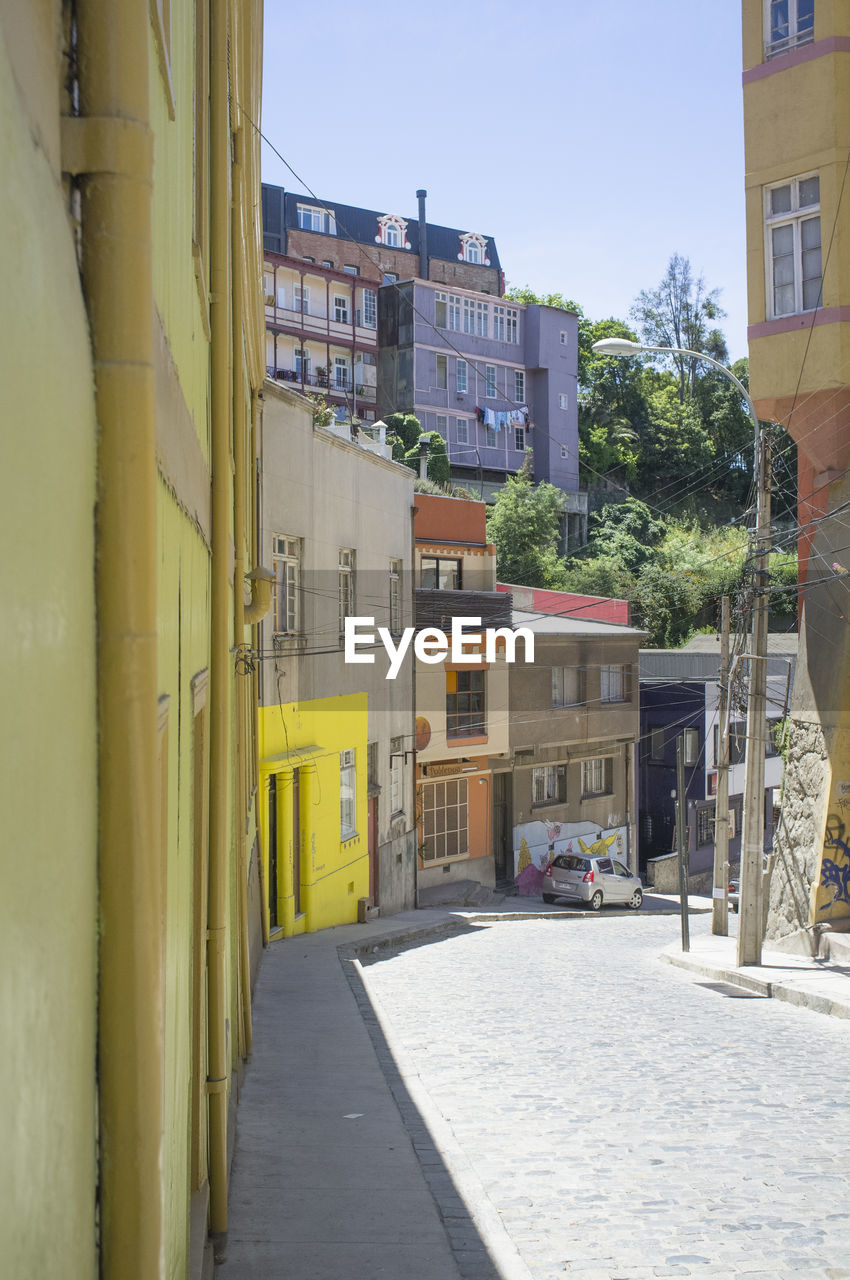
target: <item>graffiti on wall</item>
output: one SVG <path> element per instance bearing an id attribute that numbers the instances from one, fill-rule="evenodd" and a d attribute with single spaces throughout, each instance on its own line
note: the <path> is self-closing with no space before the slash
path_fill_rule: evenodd
<path id="1" fill-rule="evenodd" d="M 838 785 L 838 795 L 835 802 L 839 810 L 828 813 L 821 863 L 821 870 L 816 900 L 815 921 L 850 914 L 850 845 L 846 838 L 846 818 L 850 805 L 850 786 L 844 782 Z"/>
<path id="2" fill-rule="evenodd" d="M 617 857 L 624 861 L 627 856 L 627 828 L 623 826 L 602 830 L 597 826 L 587 823 L 549 823 L 535 821 L 515 826 L 514 831 L 515 881 L 519 896 L 541 896 L 545 870 L 557 854 L 570 853 Z"/>

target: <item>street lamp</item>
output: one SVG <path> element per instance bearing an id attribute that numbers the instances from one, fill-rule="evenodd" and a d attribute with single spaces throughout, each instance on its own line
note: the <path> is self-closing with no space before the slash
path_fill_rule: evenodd
<path id="1" fill-rule="evenodd" d="M 592 350 L 596 354 L 614 356 L 633 356 L 643 354 L 670 354 L 687 356 L 713 365 L 736 387 L 745 403 L 754 428 L 754 475 L 757 480 L 755 575 L 756 583 L 752 617 L 750 690 L 747 713 L 747 736 L 741 848 L 740 907 L 737 950 L 737 965 L 758 965 L 761 961 L 763 918 L 764 772 L 766 719 L 766 676 L 770 515 L 766 452 L 755 407 L 747 389 L 725 365 L 707 354 L 677 347 L 651 346 L 620 338 L 606 338 L 593 343 Z M 718 894 L 717 869 L 715 865 L 714 892 Z"/>

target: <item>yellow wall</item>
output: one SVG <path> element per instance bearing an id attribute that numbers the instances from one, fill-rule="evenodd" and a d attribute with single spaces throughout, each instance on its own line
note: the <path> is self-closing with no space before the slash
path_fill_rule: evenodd
<path id="1" fill-rule="evenodd" d="M 95 424 L 91 361 L 74 246 L 64 210 L 58 165 L 59 5 L 41 2 L 3 8 L 0 30 L 0 154 L 3 176 L 2 288 L 0 295 L 4 461 L 0 471 L 0 534 L 3 607 L 0 611 L 2 742 L 0 749 L 0 811 L 4 816 L 0 866 L 0 1018 L 3 1046 L 0 1062 L 0 1270 L 13 1277 L 93 1279 L 97 1271 L 95 1227 L 95 1089 L 97 896 L 94 542 Z"/>
<path id="2" fill-rule="evenodd" d="M 268 777 L 277 775 L 278 845 L 278 924 L 286 936 L 352 922 L 357 920 L 358 899 L 369 894 L 369 870 L 366 791 L 367 695 L 353 695 L 263 707 L 259 709 L 260 757 L 261 834 L 265 885 L 269 885 L 269 834 Z M 356 752 L 356 836 L 343 842 L 340 838 L 340 752 L 353 748 Z M 300 769 L 301 895 L 302 917 L 296 919 L 293 908 L 292 773 L 294 766 Z"/>

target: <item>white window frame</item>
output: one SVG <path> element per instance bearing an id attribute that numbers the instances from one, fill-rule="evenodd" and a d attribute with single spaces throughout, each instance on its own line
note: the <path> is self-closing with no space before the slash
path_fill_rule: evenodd
<path id="1" fill-rule="evenodd" d="M 463 301 L 463 332 L 471 336 L 475 336 L 476 328 L 476 303 L 474 299 L 466 298 Z"/>
<path id="2" fill-rule="evenodd" d="M 355 610 L 356 566 L 356 556 L 353 548 L 340 548 L 338 562 L 338 593 L 339 615 L 339 635 L 343 636 L 346 617 L 353 615 Z"/>
<path id="3" fill-rule="evenodd" d="M 605 704 L 626 702 L 630 700 L 629 683 L 629 669 L 628 664 L 605 664 L 599 667 L 600 675 L 600 702 Z"/>
<path id="4" fill-rule="evenodd" d="M 480 301 L 476 301 L 476 336 L 487 338 L 489 330 L 489 304 Z"/>
<path id="5" fill-rule="evenodd" d="M 692 727 L 683 729 L 683 760 L 685 765 L 689 767 L 693 767 L 697 764 L 699 756 L 699 734 L 697 729 Z"/>
<path id="6" fill-rule="evenodd" d="M 274 286 L 274 273 L 271 271 L 264 271 L 264 284 L 265 306 L 273 306 L 275 297 Z"/>
<path id="7" fill-rule="evenodd" d="M 333 235 L 336 235 L 336 224 L 334 215 L 328 210 L 314 206 L 303 204 L 297 204 L 297 220 L 299 229 Z"/>
<path id="8" fill-rule="evenodd" d="M 764 56 L 766 61 L 778 56 L 792 49 L 811 43 L 814 38 L 814 14 L 811 25 L 801 29 L 799 12 L 800 0 L 788 0 L 788 35 L 777 39 L 772 39 L 772 16 L 774 5 L 781 0 L 764 0 Z M 811 9 L 814 11 L 814 2 Z"/>
<path id="9" fill-rule="evenodd" d="M 349 324 L 350 320 L 350 299 L 345 295 L 334 294 L 333 297 L 334 319 L 336 323 Z"/>
<path id="10" fill-rule="evenodd" d="M 565 346 L 568 345 L 568 331 L 560 331 L 560 344 Z"/>
<path id="11" fill-rule="evenodd" d="M 457 295 L 449 295 L 448 306 L 448 330 L 460 332 L 462 323 L 461 314 L 461 297 Z"/>
<path id="12" fill-rule="evenodd" d="M 448 359 L 447 355 L 437 353 L 436 358 L 436 379 L 435 384 L 437 389 L 443 390 L 448 388 Z"/>
<path id="13" fill-rule="evenodd" d="M 601 756 L 581 761 L 581 790 L 583 799 L 592 798 L 613 794 L 613 756 Z"/>
<path id="14" fill-rule="evenodd" d="M 820 216 L 820 197 L 817 204 L 800 205 L 800 184 L 820 177 L 815 171 L 764 187 L 765 254 L 766 274 L 766 315 L 769 320 L 816 310 L 821 300 L 823 263 L 822 258 L 822 224 Z M 774 233 L 788 226 L 792 229 L 793 281 L 777 285 L 774 279 L 775 262 L 774 255 Z M 818 223 L 818 244 L 821 270 L 819 276 L 810 276 L 808 282 L 803 279 L 804 261 L 803 226 L 815 219 Z M 790 188 L 790 210 L 775 214 L 771 212 L 772 194 L 786 187 Z M 793 309 L 776 309 L 776 290 L 793 283 Z M 814 301 L 809 297 L 808 302 L 812 305 L 805 305 L 806 283 L 817 281 L 818 294 Z"/>
<path id="15" fill-rule="evenodd" d="M 298 380 L 306 381 L 309 380 L 311 369 L 311 353 L 309 349 L 305 347 L 296 347 L 294 351 L 294 366 L 296 375 Z"/>
<path id="16" fill-rule="evenodd" d="M 352 385 L 351 378 L 351 367 L 348 357 L 342 356 L 334 356 L 334 377 L 333 388 L 338 391 L 350 390 Z"/>
<path id="17" fill-rule="evenodd" d="M 446 292 L 442 291 L 435 291 L 435 327 L 444 329 L 448 327 L 448 300 Z"/>
<path id="18" fill-rule="evenodd" d="M 558 804 L 563 804 L 567 802 L 567 767 L 565 763 L 534 766 L 532 772 L 532 808 Z"/>
<path id="19" fill-rule="evenodd" d="M 446 440 L 448 435 L 448 418 L 446 414 L 435 414 L 435 428 Z"/>
<path id="20" fill-rule="evenodd" d="M 504 306 L 500 305 L 493 305 L 493 339 L 499 341 L 505 342 L 505 320 L 506 310 Z"/>
<path id="21" fill-rule="evenodd" d="M 340 841 L 348 841 L 357 835 L 357 817 L 356 804 L 357 800 L 356 755 L 355 749 L 348 749 L 340 752 Z"/>
<path id="22" fill-rule="evenodd" d="M 569 409 L 569 398 L 568 394 L 564 393 L 559 393 L 559 408 L 565 411 Z"/>
<path id="23" fill-rule="evenodd" d="M 561 709 L 583 704 L 585 699 L 583 670 L 579 667 L 573 666 L 553 666 L 551 670 L 552 684 L 552 709 Z"/>
<path id="24" fill-rule="evenodd" d="M 373 329 L 377 329 L 377 295 L 374 290 L 364 289 L 362 297 L 362 315 L 363 327 Z"/>
<path id="25" fill-rule="evenodd" d="M 497 370 L 495 365 L 489 364 L 485 364 L 485 398 L 497 398 Z"/>
<path id="26" fill-rule="evenodd" d="M 311 290 L 310 286 L 299 283 L 293 286 L 293 310 L 307 315 L 311 314 L 310 309 L 310 300 Z"/>
<path id="27" fill-rule="evenodd" d="M 497 433 L 494 427 L 485 424 L 485 442 L 484 440 L 485 447 L 494 448 L 498 445 Z"/>
<path id="28" fill-rule="evenodd" d="M 515 344 L 519 342 L 518 326 L 518 320 L 519 314 L 518 309 L 512 308 L 507 308 L 506 315 L 506 341 Z"/>
<path id="29" fill-rule="evenodd" d="M 469 444 L 468 423 L 468 419 L 462 418 L 456 418 L 456 438 L 458 443 L 465 444 Z"/>
<path id="30" fill-rule="evenodd" d="M 389 627 L 391 635 L 396 636 L 402 633 L 402 608 L 401 599 L 402 563 L 401 559 L 391 559 L 389 569 Z"/>
<path id="31" fill-rule="evenodd" d="M 517 405 L 523 405 L 525 402 L 525 370 L 514 370 L 514 400 Z"/>
<path id="32" fill-rule="evenodd" d="M 275 634 L 298 634 L 300 627 L 300 592 L 301 546 L 300 539 L 285 535 L 275 535 L 273 542 L 274 599 L 272 615 Z"/>
<path id="33" fill-rule="evenodd" d="M 466 394 L 468 391 L 468 368 L 467 361 L 462 358 L 457 358 L 456 377 L 457 394 Z"/>
<path id="34" fill-rule="evenodd" d="M 526 435 L 525 426 L 514 426 L 514 449 L 519 452 L 524 452 L 526 447 Z"/>
<path id="35" fill-rule="evenodd" d="M 403 814 L 405 810 L 404 797 L 404 768 L 405 764 L 404 753 L 404 737 L 395 737 L 390 739 L 390 804 L 391 816 L 396 817 Z"/>

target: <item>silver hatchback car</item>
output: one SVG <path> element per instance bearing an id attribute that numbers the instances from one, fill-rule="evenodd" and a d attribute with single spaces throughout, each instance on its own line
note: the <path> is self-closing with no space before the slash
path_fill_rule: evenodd
<path id="1" fill-rule="evenodd" d="M 557 854 L 544 873 L 542 898 L 545 903 L 553 903 L 558 897 L 581 901 L 587 904 L 591 910 L 598 911 L 604 903 L 624 905 L 634 910 L 640 909 L 643 899 L 641 880 L 632 874 L 624 864 L 615 859 L 591 855 Z"/>

